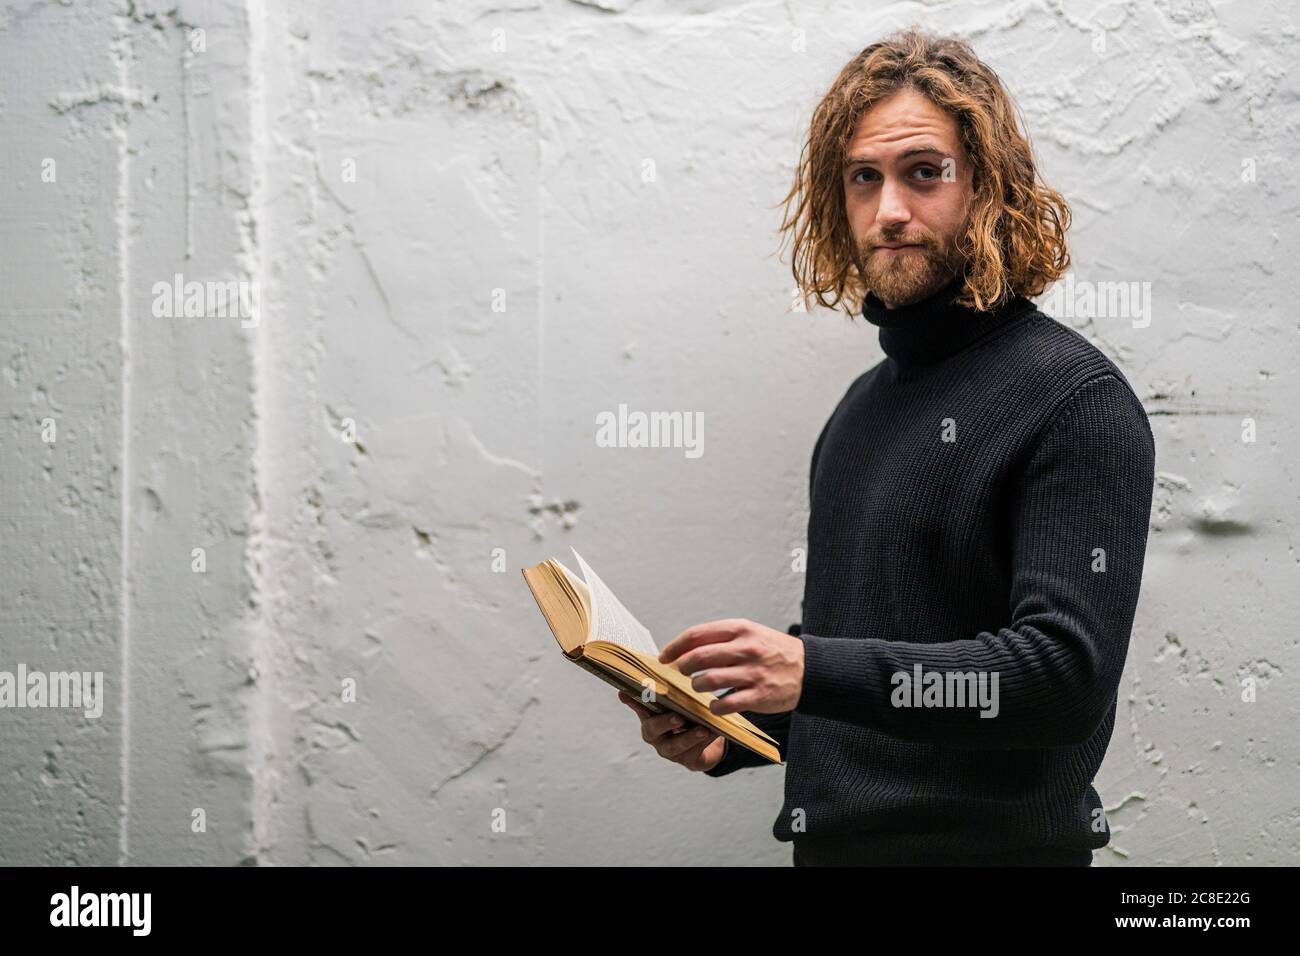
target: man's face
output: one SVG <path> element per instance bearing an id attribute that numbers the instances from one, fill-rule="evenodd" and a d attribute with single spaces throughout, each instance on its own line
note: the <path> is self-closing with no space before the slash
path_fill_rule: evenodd
<path id="1" fill-rule="evenodd" d="M 942 288 L 962 267 L 955 245 L 965 228 L 973 193 L 972 174 L 955 118 L 915 90 L 905 88 L 875 103 L 860 119 L 847 151 L 843 179 L 847 217 L 856 242 L 868 288 L 890 308 L 916 303 Z"/>

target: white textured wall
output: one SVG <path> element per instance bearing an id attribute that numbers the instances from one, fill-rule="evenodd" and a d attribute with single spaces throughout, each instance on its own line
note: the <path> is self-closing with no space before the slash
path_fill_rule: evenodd
<path id="1" fill-rule="evenodd" d="M 845 60 L 886 31 L 912 23 L 968 36 L 1018 97 L 1049 181 L 1073 202 L 1076 279 L 1151 283 L 1151 325 L 1100 316 L 1066 318 L 1120 363 L 1152 414 L 1159 472 L 1146 575 L 1112 746 L 1098 782 L 1115 836 L 1098 863 L 1300 863 L 1300 755 L 1295 744 L 1298 604 L 1296 262 L 1297 20 L 1291 4 L 1206 2 L 907 4 L 610 0 L 467 3 L 146 2 L 4 3 L 0 27 L 0 668 L 104 670 L 109 685 L 102 719 L 56 710 L 0 711 L 0 863 L 789 863 L 767 831 L 779 805 L 780 770 L 702 779 L 654 758 L 613 693 L 560 659 L 518 569 L 576 546 L 663 642 L 698 620 L 744 615 L 781 628 L 798 617 L 802 580 L 789 567 L 804 534 L 811 443 L 849 381 L 881 358 L 873 329 L 825 311 L 799 315 L 774 230 L 810 109 Z M 596 448 L 595 415 L 618 407 L 704 414 L 704 451 Z M 173 277 L 257 283 L 261 319 L 154 317 L 151 287 Z M 1241 701 L 1242 678 L 1254 676 L 1258 699 Z M 206 810 L 207 832 L 191 832 L 193 809 Z M 1254 419 L 1258 441 L 1242 442 L 1242 419 Z"/>

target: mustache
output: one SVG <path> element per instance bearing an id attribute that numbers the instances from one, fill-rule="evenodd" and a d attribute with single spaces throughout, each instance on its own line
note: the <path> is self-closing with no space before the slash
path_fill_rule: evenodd
<path id="1" fill-rule="evenodd" d="M 937 243 L 931 235 L 925 235 L 911 236 L 883 234 L 877 237 L 868 237 L 865 244 L 868 251 L 873 250 L 884 244 L 896 245 L 901 244 L 918 245 L 928 249 L 933 249 L 937 247 Z"/>

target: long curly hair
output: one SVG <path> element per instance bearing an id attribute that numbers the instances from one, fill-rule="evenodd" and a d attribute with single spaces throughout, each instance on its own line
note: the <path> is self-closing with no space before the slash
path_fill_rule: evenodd
<path id="1" fill-rule="evenodd" d="M 955 245 L 964 262 L 965 282 L 957 303 L 981 311 L 994 308 L 1014 295 L 1037 296 L 1065 273 L 1071 263 L 1065 237 L 1072 216 L 1064 197 L 1040 181 L 1029 140 L 1018 125 L 1016 107 L 993 70 L 981 61 L 966 42 L 907 30 L 866 47 L 844 67 L 815 110 L 791 190 L 783 201 L 786 211 L 779 231 L 793 239 L 792 272 L 806 304 L 811 293 L 823 307 L 834 308 L 842 302 L 850 318 L 861 306 L 869 289 L 858 265 L 858 247 L 847 219 L 842 178 L 846 150 L 863 112 L 882 99 L 904 88 L 913 88 L 955 117 L 973 172 L 974 197 L 967 229 Z"/>

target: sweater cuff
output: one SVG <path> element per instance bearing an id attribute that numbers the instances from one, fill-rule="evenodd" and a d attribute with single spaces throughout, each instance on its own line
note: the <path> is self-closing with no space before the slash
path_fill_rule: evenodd
<path id="1" fill-rule="evenodd" d="M 744 747 L 724 738 L 724 755 L 717 765 L 704 773 L 713 777 L 720 777 L 740 769 L 761 767 L 771 765 L 768 760 Z"/>
<path id="2" fill-rule="evenodd" d="M 804 645 L 804 671 L 802 689 L 796 710 L 805 714 L 865 725 L 879 701 L 888 700 L 888 688 L 882 696 L 870 687 L 870 679 L 873 671 L 867 658 L 870 653 L 870 641 L 838 639 L 802 634 L 798 636 Z"/>

